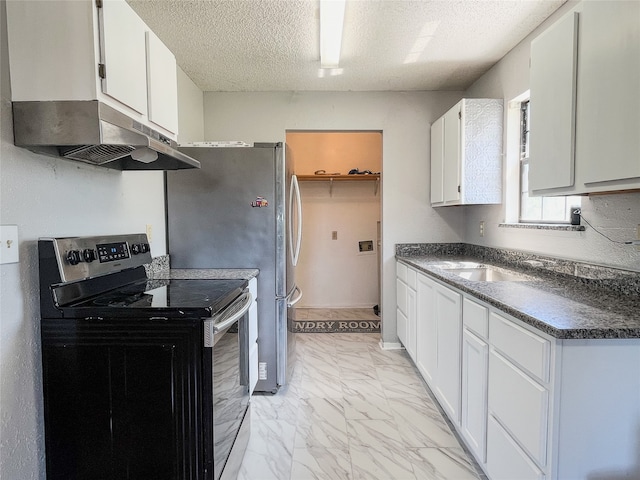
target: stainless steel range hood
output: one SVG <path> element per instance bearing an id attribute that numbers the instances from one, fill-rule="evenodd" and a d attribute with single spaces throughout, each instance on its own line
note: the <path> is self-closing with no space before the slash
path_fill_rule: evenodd
<path id="1" fill-rule="evenodd" d="M 13 102 L 14 140 L 15 146 L 24 147 L 35 152 L 119 170 L 170 170 L 200 168 L 200 162 L 176 150 L 177 144 L 169 138 L 99 101 L 29 101 L 27 102 Z"/>

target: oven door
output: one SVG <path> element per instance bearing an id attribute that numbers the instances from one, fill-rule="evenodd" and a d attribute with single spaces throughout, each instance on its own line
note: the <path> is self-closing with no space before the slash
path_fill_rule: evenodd
<path id="1" fill-rule="evenodd" d="M 236 457 L 236 450 L 241 448 L 240 457 L 244 454 L 245 445 L 235 445 L 240 430 L 248 408 L 250 396 L 249 391 L 249 353 L 248 310 L 252 302 L 251 294 L 246 291 L 219 316 L 205 321 L 205 341 L 206 357 L 210 362 L 206 369 L 210 387 L 205 395 L 205 424 L 208 428 L 205 434 L 208 441 L 206 447 L 207 479 L 219 480 L 224 472 L 224 478 L 233 472 L 227 471 L 240 467 L 229 460 L 233 449 Z M 231 477 L 236 478 L 237 472 Z"/>

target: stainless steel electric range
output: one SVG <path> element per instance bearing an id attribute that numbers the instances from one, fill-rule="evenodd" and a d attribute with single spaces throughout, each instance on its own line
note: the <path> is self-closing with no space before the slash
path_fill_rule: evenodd
<path id="1" fill-rule="evenodd" d="M 242 454 L 248 440 L 249 414 L 247 310 L 252 300 L 245 280 L 175 279 L 149 279 L 143 265 L 152 261 L 146 234 L 117 236 L 40 239 L 39 243 L 41 318 L 46 461 L 48 479 L 144 479 L 165 480 L 235 478 L 237 463 L 227 460 Z"/>

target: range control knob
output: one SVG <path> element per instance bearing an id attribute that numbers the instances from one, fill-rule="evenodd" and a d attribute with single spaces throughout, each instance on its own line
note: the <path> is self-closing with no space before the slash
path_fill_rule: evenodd
<path id="1" fill-rule="evenodd" d="M 72 265 L 76 265 L 81 261 L 81 257 L 80 252 L 79 250 L 70 250 L 67 254 L 67 261 Z"/>
<path id="2" fill-rule="evenodd" d="M 131 251 L 133 255 L 138 255 L 140 252 L 141 254 L 141 245 L 139 244 L 132 244 L 131 247 Z"/>
<path id="3" fill-rule="evenodd" d="M 84 249 L 82 255 L 83 258 L 85 262 L 89 263 L 93 262 L 96 258 L 95 250 L 91 249 Z"/>
<path id="4" fill-rule="evenodd" d="M 147 243 L 140 243 L 141 253 L 145 253 L 149 252 L 150 248 L 149 244 Z"/>

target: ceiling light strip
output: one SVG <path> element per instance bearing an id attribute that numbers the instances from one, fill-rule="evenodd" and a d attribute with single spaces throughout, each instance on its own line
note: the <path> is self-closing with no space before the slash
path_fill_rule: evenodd
<path id="1" fill-rule="evenodd" d="M 344 21 L 344 17 L 346 0 L 320 0 L 320 46 L 321 68 L 335 68 L 339 65 Z"/>

